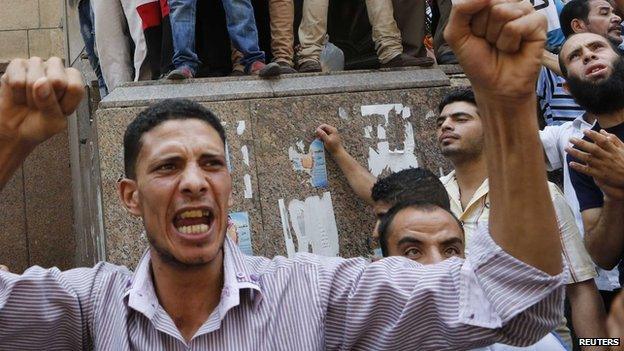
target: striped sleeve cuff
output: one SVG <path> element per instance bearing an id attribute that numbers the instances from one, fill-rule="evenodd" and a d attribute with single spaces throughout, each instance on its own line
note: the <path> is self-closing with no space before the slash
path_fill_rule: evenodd
<path id="1" fill-rule="evenodd" d="M 471 325 L 488 328 L 500 328 L 512 319 L 529 308 L 537 304 L 547 304 L 551 307 L 563 304 L 563 284 L 567 277 L 567 269 L 563 269 L 562 273 L 552 276 L 515 258 L 507 253 L 495 243 L 489 234 L 488 225 L 481 225 L 473 239 L 473 244 L 470 255 L 466 260 L 461 269 L 460 304 L 460 322 Z M 546 315 L 536 316 L 535 323 L 542 328 L 546 320 L 554 328 L 561 319 L 563 312 L 563 308 L 545 308 L 540 310 L 547 311 Z M 528 324 L 526 328 L 533 328 Z"/>

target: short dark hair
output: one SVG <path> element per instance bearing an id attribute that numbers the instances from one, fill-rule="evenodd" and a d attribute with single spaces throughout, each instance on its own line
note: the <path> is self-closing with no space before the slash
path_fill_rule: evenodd
<path id="1" fill-rule="evenodd" d="M 563 34 L 566 38 L 575 33 L 572 28 L 571 22 L 575 19 L 579 19 L 586 23 L 588 20 L 590 10 L 589 3 L 590 0 L 572 0 L 563 6 L 561 13 L 559 17 L 561 29 Z"/>
<path id="2" fill-rule="evenodd" d="M 136 179 L 136 161 L 142 145 L 141 139 L 143 135 L 164 122 L 170 120 L 176 120 L 197 119 L 205 122 L 216 130 L 225 146 L 226 139 L 225 132 L 219 120 L 210 110 L 195 102 L 184 99 L 169 99 L 153 104 L 138 114 L 136 118 L 128 125 L 124 135 L 124 166 L 125 176 L 131 179 Z"/>
<path id="3" fill-rule="evenodd" d="M 442 100 L 439 104 L 438 109 L 438 113 L 441 113 L 445 106 L 455 102 L 465 102 L 470 103 L 476 106 L 477 105 L 474 93 L 471 88 L 459 88 L 461 89 L 456 89 L 448 93 Z"/>
<path id="4" fill-rule="evenodd" d="M 372 198 L 374 202 L 382 201 L 392 205 L 402 202 L 411 201 L 418 201 L 430 203 L 448 210 L 450 209 L 450 203 L 447 191 L 437 176 L 430 171 L 424 168 L 410 168 L 388 175 L 388 176 L 377 180 L 372 189 Z"/>
<path id="5" fill-rule="evenodd" d="M 388 233 L 393 222 L 397 214 L 406 209 L 410 208 L 425 212 L 432 212 L 438 209 L 441 209 L 450 214 L 454 218 L 463 234 L 463 225 L 450 210 L 429 202 L 416 200 L 414 201 L 407 201 L 401 202 L 395 205 L 385 214 L 381 217 L 378 231 L 379 235 L 379 242 L 383 257 L 388 257 Z"/>

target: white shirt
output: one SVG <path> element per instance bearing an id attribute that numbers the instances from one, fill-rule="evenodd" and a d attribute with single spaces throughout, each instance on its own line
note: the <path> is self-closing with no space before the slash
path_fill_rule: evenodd
<path id="1" fill-rule="evenodd" d="M 581 116 L 574 120 L 558 126 L 548 126 L 542 131 L 540 131 L 540 136 L 546 157 L 546 164 L 548 172 L 563 168 L 564 187 L 563 189 L 565 198 L 573 213 L 578 227 L 582 236 L 584 236 L 584 227 L 577 197 L 574 189 L 571 183 L 568 165 L 566 161 L 566 155 L 565 148 L 573 145 L 569 141 L 571 137 L 583 138 L 583 131 L 590 128 L 594 125 L 585 121 Z M 595 280 L 599 290 L 611 291 L 620 288 L 619 279 L 619 273 L 617 267 L 612 270 L 608 271 L 597 268 L 598 272 L 598 276 Z"/>

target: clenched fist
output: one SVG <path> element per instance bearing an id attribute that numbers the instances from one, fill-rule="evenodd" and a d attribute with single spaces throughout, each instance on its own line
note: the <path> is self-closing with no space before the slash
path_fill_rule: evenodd
<path id="1" fill-rule="evenodd" d="M 487 96 L 517 99 L 532 95 L 535 91 L 535 84 L 540 68 L 546 34 L 547 24 L 546 18 L 534 10 L 532 4 L 527 0 L 454 0 L 450 18 L 444 35 L 477 93 L 487 94 Z"/>
<path id="2" fill-rule="evenodd" d="M 0 144 L 16 144 L 28 147 L 33 147 L 65 129 L 67 122 L 67 116 L 74 112 L 84 95 L 84 85 L 81 74 L 73 68 L 64 68 L 61 59 L 54 57 L 44 62 L 41 58 L 34 57 L 27 60 L 18 59 L 11 61 L 0 81 Z"/>

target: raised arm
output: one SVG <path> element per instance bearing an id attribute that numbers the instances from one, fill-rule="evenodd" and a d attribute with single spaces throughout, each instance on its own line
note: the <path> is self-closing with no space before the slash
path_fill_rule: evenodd
<path id="1" fill-rule="evenodd" d="M 61 59 L 53 57 L 45 62 L 36 56 L 27 60 L 19 59 L 11 61 L 0 81 L 0 190 L 4 187 L 16 170 L 36 146 L 49 138 L 65 129 L 67 122 L 66 117 L 74 111 L 84 94 L 84 86 L 82 78 L 79 72 L 73 68 L 65 69 Z"/>
<path id="2" fill-rule="evenodd" d="M 543 154 L 538 134 L 535 86 L 540 67 L 546 36 L 546 18 L 533 10 L 530 1 L 512 2 L 493 0 L 461 0 L 454 3 L 454 8 L 444 35 L 472 84 L 484 127 L 491 201 L 490 229 L 493 240 L 511 255 L 528 264 L 552 275 L 560 273 L 562 269 L 561 250 L 554 209 L 549 197 Z"/>
<path id="3" fill-rule="evenodd" d="M 316 134 L 324 143 L 325 147 L 337 164 L 347 179 L 350 186 L 357 196 L 368 204 L 373 205 L 374 203 L 371 196 L 371 190 L 377 179 L 371 173 L 357 162 L 346 150 L 343 146 L 341 138 L 337 128 L 327 124 L 322 124 L 316 130 Z"/>

